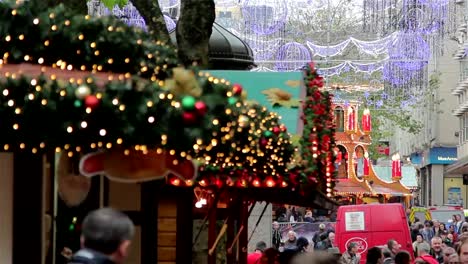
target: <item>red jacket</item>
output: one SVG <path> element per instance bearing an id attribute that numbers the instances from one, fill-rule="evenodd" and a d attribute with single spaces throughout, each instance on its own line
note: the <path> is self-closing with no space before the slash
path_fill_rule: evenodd
<path id="1" fill-rule="evenodd" d="M 430 255 L 422 255 L 424 256 L 419 256 L 421 257 L 416 258 L 416 260 L 421 259 L 430 264 L 439 264 L 439 262 L 434 258 Z"/>

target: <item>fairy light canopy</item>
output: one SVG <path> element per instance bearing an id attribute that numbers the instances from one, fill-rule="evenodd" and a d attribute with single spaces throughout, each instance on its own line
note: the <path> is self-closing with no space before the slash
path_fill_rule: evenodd
<path id="1" fill-rule="evenodd" d="M 254 64 L 253 53 L 249 46 L 240 38 L 217 23 L 214 23 L 212 33 L 209 44 L 209 56 L 211 69 L 227 69 L 225 68 L 240 70 L 250 69 Z M 118 18 L 127 24 L 133 26 L 140 28 L 146 31 L 147 29 L 145 21 L 136 8 L 130 1 L 120 9 L 117 5 L 110 11 L 100 0 L 90 0 L 88 3 L 88 14 L 94 16 L 113 16 Z M 175 28 L 179 14 L 180 0 L 159 0 L 159 4 L 164 16 L 165 23 L 173 43 L 177 44 Z M 228 5 L 228 2 L 223 3 Z"/>
<path id="2" fill-rule="evenodd" d="M 385 88 L 390 96 L 395 95 L 391 90 L 402 90 L 409 96 L 418 97 L 417 91 L 426 89 L 428 81 L 428 65 L 431 59 L 435 59 L 442 54 L 444 36 L 456 30 L 455 14 L 458 8 L 454 1 L 444 0 L 316 0 L 284 1 L 279 0 L 271 1 L 256 0 L 234 1 L 219 0 L 217 22 L 245 40 L 253 50 L 257 71 L 296 71 L 306 64 L 309 58 L 315 61 L 326 81 L 325 86 L 329 88 L 338 87 L 349 90 L 360 90 L 364 87 L 374 88 L 369 83 L 379 83 L 378 90 Z"/>

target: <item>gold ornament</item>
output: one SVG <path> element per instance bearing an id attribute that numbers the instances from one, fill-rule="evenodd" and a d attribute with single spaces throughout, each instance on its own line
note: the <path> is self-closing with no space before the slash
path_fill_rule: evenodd
<path id="1" fill-rule="evenodd" d="M 202 93 L 202 89 L 199 84 L 194 72 L 181 67 L 177 67 L 172 70 L 173 75 L 172 79 L 167 79 L 165 82 L 165 86 L 162 88 L 177 96 L 186 95 L 190 95 L 194 97 L 199 97 Z"/>

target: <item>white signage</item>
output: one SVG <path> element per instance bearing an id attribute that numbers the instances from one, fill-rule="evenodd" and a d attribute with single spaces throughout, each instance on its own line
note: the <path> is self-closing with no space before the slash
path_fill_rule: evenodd
<path id="1" fill-rule="evenodd" d="M 365 230 L 364 212 L 360 211 L 356 212 L 346 212 L 345 215 L 345 225 L 346 231 L 361 231 Z"/>

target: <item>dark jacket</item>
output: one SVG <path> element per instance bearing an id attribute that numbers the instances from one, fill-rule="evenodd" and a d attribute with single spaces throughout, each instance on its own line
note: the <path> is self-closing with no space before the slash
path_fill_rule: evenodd
<path id="1" fill-rule="evenodd" d="M 116 264 L 112 261 L 105 255 L 95 251 L 87 249 L 82 249 L 77 252 L 72 258 L 69 263 L 70 264 Z"/>

